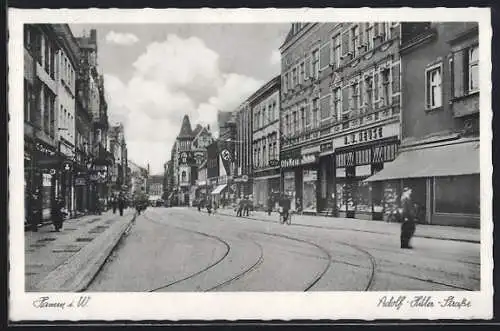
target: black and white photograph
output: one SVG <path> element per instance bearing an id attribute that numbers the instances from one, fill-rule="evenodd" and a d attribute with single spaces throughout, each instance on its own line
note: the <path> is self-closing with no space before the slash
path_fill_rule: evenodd
<path id="1" fill-rule="evenodd" d="M 10 164 L 10 314 L 21 320 L 162 319 L 335 318 L 487 318 L 492 313 L 491 88 L 491 29 L 488 9 L 403 9 L 356 9 L 290 10 L 200 10 L 199 15 L 181 10 L 10 10 L 9 64 Z"/>

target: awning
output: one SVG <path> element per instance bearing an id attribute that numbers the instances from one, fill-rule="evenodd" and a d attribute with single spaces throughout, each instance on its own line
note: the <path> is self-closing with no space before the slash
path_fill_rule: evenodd
<path id="1" fill-rule="evenodd" d="M 480 170 L 480 153 L 478 141 L 468 142 L 457 143 L 432 147 L 428 147 L 404 151 L 393 161 L 384 165 L 384 169 L 365 180 L 367 182 L 407 178 L 414 178 L 452 176 L 475 174 L 479 174 Z"/>
<path id="2" fill-rule="evenodd" d="M 227 184 L 222 184 L 224 185 L 220 185 L 215 188 L 211 193 L 212 195 L 216 194 L 220 194 L 222 191 L 223 190 L 226 188 Z"/>

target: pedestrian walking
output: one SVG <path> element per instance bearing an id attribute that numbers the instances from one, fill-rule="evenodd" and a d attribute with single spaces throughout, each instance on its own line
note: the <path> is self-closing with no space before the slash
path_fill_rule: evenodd
<path id="1" fill-rule="evenodd" d="M 118 201 L 117 197 L 113 194 L 111 197 L 111 202 L 113 213 L 114 214 L 116 214 L 117 206 L 118 208 L 117 204 L 118 206 Z"/>
<path id="2" fill-rule="evenodd" d="M 51 216 L 54 227 L 56 232 L 60 232 L 61 227 L 62 229 L 64 219 L 67 214 L 66 210 L 65 209 L 64 199 L 60 194 L 53 203 L 52 205 Z"/>
<path id="3" fill-rule="evenodd" d="M 271 196 L 268 198 L 267 205 L 267 211 L 269 216 L 271 215 L 273 208 L 273 200 Z"/>
<path id="4" fill-rule="evenodd" d="M 124 195 L 121 192 L 117 200 L 117 202 L 115 198 L 115 204 L 114 209 L 116 209 L 116 204 L 118 205 L 118 209 L 119 209 L 120 216 L 123 216 L 123 210 L 124 212 L 126 202 L 125 199 Z"/>
<path id="5" fill-rule="evenodd" d="M 30 196 L 29 204 L 29 208 L 30 214 L 28 217 L 29 224 L 31 231 L 36 232 L 38 231 L 38 225 L 41 219 L 41 198 L 40 193 L 38 189 L 36 189 Z"/>
<path id="6" fill-rule="evenodd" d="M 250 201 L 248 197 L 249 196 L 245 196 L 244 198 L 243 207 L 243 216 L 249 216 L 250 205 Z"/>
<path id="7" fill-rule="evenodd" d="M 412 200 L 412 190 L 409 188 L 405 188 L 402 195 L 401 199 L 402 203 L 402 215 L 403 221 L 401 226 L 400 243 L 402 249 L 407 249 L 412 248 L 410 245 L 410 241 L 414 234 L 416 229 L 416 210 L 415 205 Z"/>
<path id="8" fill-rule="evenodd" d="M 283 224 L 285 223 L 289 225 L 291 224 L 290 212 L 291 206 L 291 200 L 284 194 L 282 194 L 279 204 L 280 206 L 280 223 Z"/>
<path id="9" fill-rule="evenodd" d="M 242 213 L 244 208 L 244 199 L 241 199 L 238 201 L 237 212 L 236 216 L 238 217 L 242 217 Z"/>
<path id="10" fill-rule="evenodd" d="M 212 209 L 212 204 L 211 200 L 208 200 L 206 204 L 207 211 L 209 215 L 211 215 Z"/>

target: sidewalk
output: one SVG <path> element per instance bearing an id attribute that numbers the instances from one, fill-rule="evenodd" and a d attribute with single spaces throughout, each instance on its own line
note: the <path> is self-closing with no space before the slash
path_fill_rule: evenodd
<path id="1" fill-rule="evenodd" d="M 393 235 L 399 236 L 400 230 L 400 223 L 389 223 L 381 221 L 375 221 L 345 218 L 320 216 L 300 215 L 294 214 L 292 217 L 292 224 L 302 226 L 325 228 L 332 229 L 358 231 L 364 232 Z M 416 237 L 468 242 L 475 243 L 480 243 L 480 230 L 478 229 L 448 226 L 431 225 L 417 224 L 415 235 Z M 273 212 L 270 217 L 266 212 L 260 211 L 253 211 L 248 218 L 261 221 L 278 223 L 278 216 L 277 212 Z M 231 216 L 237 216 L 233 209 L 225 209 L 219 208 L 218 213 Z"/>
<path id="2" fill-rule="evenodd" d="M 124 216 L 120 216 L 109 211 L 105 212 L 100 215 L 91 215 L 70 219 L 65 221 L 61 232 L 54 232 L 53 227 L 49 225 L 40 227 L 38 232 L 25 231 L 25 291 L 70 292 L 83 291 L 98 271 L 120 239 L 135 218 L 135 209 L 129 208 L 124 211 Z"/>

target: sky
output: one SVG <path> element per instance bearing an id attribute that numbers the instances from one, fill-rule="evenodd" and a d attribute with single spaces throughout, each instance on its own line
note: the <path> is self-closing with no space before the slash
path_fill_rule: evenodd
<path id="1" fill-rule="evenodd" d="M 119 122 L 124 124 L 129 159 L 142 166 L 150 165 L 152 174 L 163 173 L 163 164 L 170 159 L 171 148 L 179 131 L 183 115 L 188 114 L 193 128 L 196 124 L 209 125 L 213 133 L 217 127 L 216 118 L 217 111 L 232 111 L 261 86 L 280 73 L 280 56 L 279 49 L 289 30 L 289 24 L 111 24 L 89 25 L 71 24 L 71 29 L 76 37 L 89 33 L 90 29 L 97 29 L 99 71 L 103 74 L 110 121 L 111 126 Z"/>

